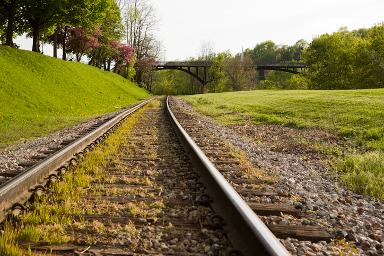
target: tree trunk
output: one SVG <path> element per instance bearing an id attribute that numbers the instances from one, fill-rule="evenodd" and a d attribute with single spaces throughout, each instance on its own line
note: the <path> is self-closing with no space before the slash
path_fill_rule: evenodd
<path id="1" fill-rule="evenodd" d="M 39 26 L 37 25 L 32 25 L 33 42 L 32 45 L 32 51 L 36 52 L 40 52 L 40 35 Z"/>
<path id="2" fill-rule="evenodd" d="M 142 83 L 141 85 L 142 79 L 142 72 L 138 67 L 136 70 L 136 75 L 135 79 L 136 83 L 140 86 L 138 87 L 142 87 Z"/>
<path id="3" fill-rule="evenodd" d="M 111 71 L 111 59 L 108 59 L 107 64 L 107 71 Z"/>
<path id="4" fill-rule="evenodd" d="M 58 42 L 58 27 L 55 31 L 53 39 L 53 57 L 57 58 L 57 54 Z"/>
<path id="5" fill-rule="evenodd" d="M 16 10 L 16 0 L 11 0 L 10 5 L 9 3 L 8 18 L 7 16 L 8 22 L 6 32 L 6 42 L 5 44 L 11 47 L 14 47 L 13 39 L 14 31 L 15 20 Z"/>
<path id="6" fill-rule="evenodd" d="M 66 26 L 65 25 L 64 32 L 63 41 L 62 43 L 63 47 L 63 51 L 62 58 L 63 60 L 67 60 L 66 51 L 66 43 L 67 31 L 68 27 Z"/>

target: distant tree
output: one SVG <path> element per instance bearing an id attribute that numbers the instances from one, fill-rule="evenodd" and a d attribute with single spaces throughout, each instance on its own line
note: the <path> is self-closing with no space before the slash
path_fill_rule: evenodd
<path id="1" fill-rule="evenodd" d="M 208 41 L 202 43 L 200 48 L 199 51 L 199 55 L 198 59 L 201 60 L 212 60 L 215 56 L 215 55 L 212 42 Z"/>
<path id="2" fill-rule="evenodd" d="M 384 23 L 375 26 L 370 29 L 367 34 L 367 49 L 363 57 L 368 57 L 365 59 L 369 63 L 363 63 L 362 68 L 367 71 L 367 76 L 366 78 L 371 86 L 380 87 L 384 87 Z M 365 60 L 363 59 L 359 58 L 359 60 Z"/>
<path id="3" fill-rule="evenodd" d="M 226 59 L 223 66 L 223 69 L 227 78 L 228 87 L 235 91 L 250 89 L 256 84 L 257 72 L 253 69 L 248 68 L 252 63 L 251 59 L 246 57 L 242 58 L 239 54 L 234 57 Z"/>
<path id="4" fill-rule="evenodd" d="M 155 38 L 153 32 L 158 22 L 153 7 L 144 0 L 131 0 L 126 2 L 125 18 L 126 36 L 127 44 L 134 49 L 137 61 L 136 70 L 136 81 L 141 84 L 144 77 L 149 77 L 144 74 L 148 69 L 143 70 L 139 68 L 145 66 L 144 64 L 153 59 L 158 59 L 160 52 L 160 43 Z"/>
<path id="5" fill-rule="evenodd" d="M 318 89 L 348 89 L 358 87 L 363 88 L 364 86 L 359 80 L 360 73 L 356 65 L 362 47 L 364 47 L 364 42 L 360 37 L 343 29 L 338 32 L 331 35 L 327 34 L 321 36 L 313 40 L 309 47 L 304 54 L 304 60 L 308 67 L 308 73 L 307 75 L 311 82 L 311 87 Z"/>
<path id="6" fill-rule="evenodd" d="M 272 64 L 277 63 L 278 59 L 278 47 L 273 41 L 267 40 L 269 41 L 266 41 L 256 45 L 253 49 L 248 49 L 245 51 L 245 55 L 250 57 L 255 64 Z"/>
<path id="7" fill-rule="evenodd" d="M 228 52 L 222 52 L 213 57 L 212 62 L 212 66 L 209 70 L 209 74 L 210 80 L 207 86 L 209 92 L 222 92 L 227 91 L 229 90 L 227 82 L 228 82 L 228 78 L 224 70 L 224 63 L 228 63 L 228 59 L 232 58 L 231 54 Z"/>

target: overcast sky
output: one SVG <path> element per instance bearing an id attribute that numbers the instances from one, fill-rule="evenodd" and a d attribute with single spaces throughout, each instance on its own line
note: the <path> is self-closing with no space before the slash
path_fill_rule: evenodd
<path id="1" fill-rule="evenodd" d="M 270 39 L 279 44 L 292 44 L 301 38 L 310 41 L 314 37 L 324 33 L 330 33 L 336 31 L 343 26 L 353 29 L 371 26 L 384 21 L 384 0 L 262 0 L 192 0 L 188 1 L 182 0 L 148 0 L 154 5 L 158 17 L 160 21 L 156 33 L 165 50 L 165 59 L 169 60 L 184 59 L 198 54 L 203 42 L 211 42 L 215 51 L 223 51 L 228 50 L 234 53 L 241 52 L 242 48 L 252 48 L 258 43 Z M 30 49 L 30 43 L 23 39 L 18 39 L 16 43 L 21 43 L 22 48 Z"/>

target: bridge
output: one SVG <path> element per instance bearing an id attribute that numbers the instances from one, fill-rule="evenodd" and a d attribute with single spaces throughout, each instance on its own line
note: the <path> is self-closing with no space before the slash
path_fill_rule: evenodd
<path id="1" fill-rule="evenodd" d="M 167 62 L 157 62 L 154 66 L 155 70 L 179 70 L 187 73 L 195 78 L 204 86 L 210 81 L 208 77 L 208 69 L 213 66 L 213 62 L 209 61 L 171 61 Z M 249 69 L 254 69 L 259 71 L 259 76 L 261 80 L 265 79 L 265 71 L 271 70 L 291 73 L 296 74 L 303 72 L 306 67 L 306 65 L 302 63 L 283 63 L 279 64 L 273 64 L 253 65 L 249 65 L 245 67 Z"/>

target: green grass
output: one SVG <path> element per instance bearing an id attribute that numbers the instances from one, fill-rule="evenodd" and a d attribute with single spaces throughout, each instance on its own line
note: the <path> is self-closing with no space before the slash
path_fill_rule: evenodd
<path id="1" fill-rule="evenodd" d="M 324 91 L 302 90 L 262 90 L 246 92 L 235 92 L 216 94 L 196 95 L 183 97 L 199 111 L 204 114 L 212 117 L 220 123 L 224 125 L 252 123 L 257 124 L 278 124 L 300 129 L 316 127 L 338 135 L 351 138 L 360 149 L 367 150 L 369 154 L 348 156 L 344 159 L 339 159 L 338 168 L 341 173 L 341 181 L 359 193 L 368 194 L 378 198 L 384 199 L 384 106 L 384 89 L 375 89 L 371 90 Z"/>
<path id="2" fill-rule="evenodd" d="M 366 194 L 371 195 L 384 201 L 384 152 L 380 151 L 375 151 L 362 154 L 352 155 L 348 156 L 342 161 L 336 167 L 338 171 L 342 173 L 341 180 L 344 184 L 348 185 L 355 191 L 362 194 Z"/>
<path id="3" fill-rule="evenodd" d="M 291 90 L 287 91 L 283 90 L 279 91 L 276 90 L 226 93 L 218 94 L 195 95 L 183 97 L 201 112 L 216 119 L 222 124 L 238 124 L 249 122 L 255 123 L 280 124 L 295 127 L 317 127 L 338 132 L 343 135 L 354 137 L 364 146 L 372 148 L 384 150 L 384 89 L 370 90 L 332 91 Z"/>
<path id="4" fill-rule="evenodd" d="M 24 139 L 34 138 L 69 126 L 75 123 L 100 114 L 110 112 L 148 97 L 148 93 L 131 82 L 111 72 L 105 72 L 88 65 L 72 62 L 65 62 L 61 60 L 26 51 L 12 49 L 0 45 L 0 148 Z"/>

